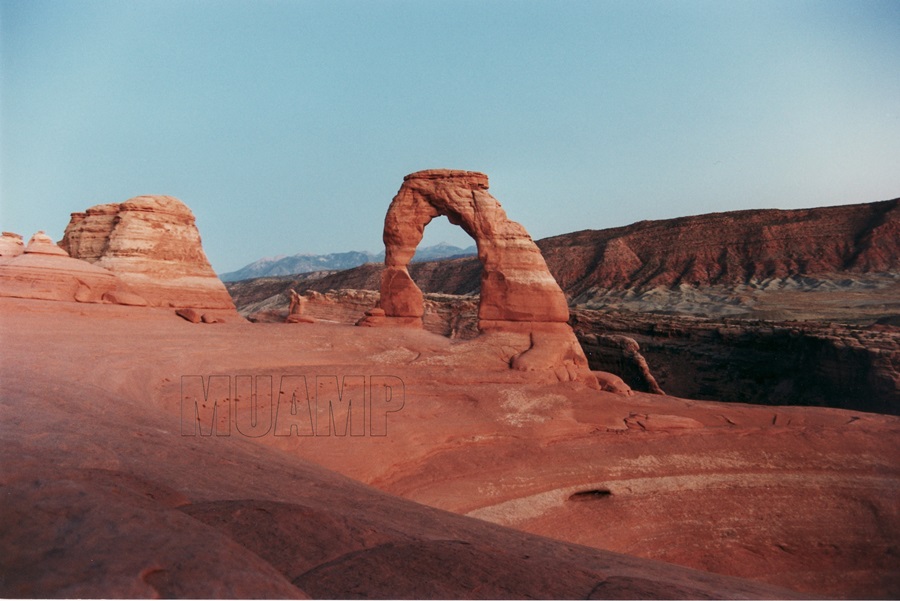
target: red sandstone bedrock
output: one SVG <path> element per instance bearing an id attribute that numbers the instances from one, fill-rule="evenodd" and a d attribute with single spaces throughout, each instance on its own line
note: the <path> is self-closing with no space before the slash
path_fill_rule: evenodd
<path id="1" fill-rule="evenodd" d="M 313 525 L 310 510 L 336 511 L 340 522 L 367 537 L 398 526 L 417 554 L 421 540 L 461 540 L 488 545 L 502 556 L 526 543 L 499 542 L 479 529 L 461 537 L 436 520 L 426 530 L 413 509 L 381 522 L 355 492 L 351 509 L 306 475 L 303 458 L 406 498 L 569 541 L 761 580 L 816 594 L 852 597 L 891 597 L 900 594 L 897 546 L 900 524 L 896 501 L 900 479 L 897 418 L 818 408 L 774 408 L 692 401 L 649 395 L 620 396 L 592 391 L 576 383 L 552 384 L 540 374 L 510 371 L 507 362 L 514 336 L 458 343 L 423 331 L 379 330 L 322 324 L 191 324 L 163 310 L 0 299 L 4 314 L 17 316 L 0 324 L 7 351 L 19 361 L 3 365 L 4 437 L 19 457 L 36 457 L 20 465 L 25 506 L 34 506 L 27 493 L 48 465 L 89 470 L 46 477 L 77 497 L 80 486 L 109 486 L 95 471 L 111 469 L 114 482 L 135 477 L 150 483 L 112 486 L 130 500 L 134 489 L 147 490 L 161 503 L 174 503 L 202 518 L 201 504 L 238 498 L 302 505 L 305 525 L 294 530 L 276 506 L 237 513 L 241 507 L 209 511 L 235 541 L 275 566 L 276 560 L 257 549 L 308 540 L 307 527 L 327 538 L 334 530 Z M 179 380 L 183 374 L 279 375 L 299 372 L 309 375 L 395 374 L 407 383 L 404 409 L 391 415 L 389 437 L 264 437 L 237 442 L 234 437 L 180 437 Z M 402 584 L 411 596 L 528 596 L 530 588 L 501 588 L 521 576 L 519 550 L 513 559 L 487 563 L 498 577 L 480 590 L 457 574 L 447 588 L 418 589 L 434 572 L 413 567 L 414 582 Z M 374 553 L 347 554 L 339 577 L 318 570 L 316 596 L 352 596 L 346 575 L 371 574 L 397 562 L 394 551 L 364 537 L 360 544 Z M 163 594 L 204 596 L 188 586 L 167 557 L 143 546 L 135 556 L 140 569 L 122 568 L 123 578 L 140 588 L 148 581 Z M 50 537 L 45 546 L 62 574 L 79 546 L 67 542 L 64 522 L 56 532 L 37 525 L 29 538 Z M 427 556 L 442 558 L 449 552 L 465 569 L 485 561 L 482 549 L 441 542 Z M 89 504 L 106 509 L 114 528 L 130 528 L 147 517 L 99 498 L 88 492 Z M 633 582 L 610 596 L 706 596 L 710 590 L 646 589 Z M 272 525 L 278 536 L 261 535 L 259 546 L 240 538 L 242 520 Z M 153 515 L 192 535 L 197 526 L 161 509 Z M 201 586 L 210 586 L 203 574 L 218 573 L 201 559 L 191 564 Z M 568 596 L 540 584 L 538 596 Z M 555 563 L 536 547 L 521 553 Z M 383 590 L 374 578 L 361 584 L 367 591 Z M 726 598 L 733 590 L 727 586 L 711 594 Z M 83 529 L 97 531 L 93 517 Z M 473 566 L 474 581 L 486 577 Z M 218 536 L 204 529 L 204 542 Z M 297 534 L 282 537 L 281 527 Z"/>
<path id="2" fill-rule="evenodd" d="M 0 595 L 7 597 L 380 598 L 792 598 L 791 591 L 546 539 L 419 505 L 356 483 L 263 441 L 237 436 L 201 438 L 181 436 L 177 402 L 170 395 L 181 374 L 223 369 L 276 371 L 285 360 L 334 372 L 333 361 L 354 362 L 356 371 L 408 338 L 409 332 L 307 325 L 306 345 L 296 345 L 296 326 L 261 327 L 249 324 L 194 325 L 163 310 L 1 298 L 3 351 L 17 360 L 0 363 L 2 451 L 0 533 Z M 362 469 L 378 460 L 369 454 L 371 440 L 342 440 L 344 453 Z M 417 331 L 406 344 L 428 335 Z M 375 443 L 399 441 L 399 435 Z"/>

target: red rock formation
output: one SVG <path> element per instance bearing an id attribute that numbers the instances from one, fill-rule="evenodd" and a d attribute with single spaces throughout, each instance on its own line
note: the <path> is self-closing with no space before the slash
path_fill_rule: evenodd
<path id="1" fill-rule="evenodd" d="M 0 236 L 0 257 L 12 257 L 20 255 L 24 252 L 24 244 L 20 235 L 10 232 L 2 232 L 2 236 Z"/>
<path id="2" fill-rule="evenodd" d="M 316 323 L 316 319 L 303 313 L 307 303 L 307 299 L 292 289 L 290 293 L 291 298 L 288 311 L 288 315 L 285 319 L 285 323 Z"/>
<path id="3" fill-rule="evenodd" d="M 545 239 L 538 243 L 553 274 L 574 301 L 580 302 L 607 289 L 641 289 L 657 287 L 726 285 L 809 274 L 892 272 L 900 267 L 900 199 L 872 203 L 796 210 L 755 210 L 718 213 L 658 221 L 646 221 L 623 227 L 604 230 L 587 230 Z"/>
<path id="4" fill-rule="evenodd" d="M 0 296 L 61 301 L 100 302 L 121 287 L 121 282 L 108 270 L 71 257 L 42 232 L 37 232 L 20 254 L 0 257 Z M 8 239 L 15 245 L 15 238 L 4 236 Z M 116 302 L 107 298 L 105 302 Z"/>
<path id="5" fill-rule="evenodd" d="M 478 244 L 478 257 L 483 266 L 479 318 L 484 321 L 545 322 L 565 323 L 569 317 L 564 295 L 548 270 L 539 250 L 521 225 L 508 219 L 499 202 L 487 192 L 488 178 L 482 173 L 446 170 L 428 170 L 407 175 L 385 218 L 384 238 L 386 251 L 385 268 L 382 278 L 382 306 L 388 317 L 421 317 L 423 313 L 422 295 L 409 276 L 407 267 L 423 234 L 424 228 L 435 216 L 446 215 L 451 223 L 460 225 Z"/>
<path id="6" fill-rule="evenodd" d="M 71 255 L 112 271 L 154 306 L 188 307 L 209 309 L 234 310 L 234 305 L 224 286 L 213 271 L 205 255 L 192 211 L 178 199 L 167 196 L 139 196 L 122 203 L 97 205 L 82 213 L 73 213 L 60 245 Z"/>
<path id="7" fill-rule="evenodd" d="M 511 362 L 511 368 L 527 371 L 551 369 L 563 381 L 580 379 L 596 387 L 596 379 L 587 368 L 587 362 L 567 322 L 569 314 L 565 296 L 549 271 L 539 249 L 521 225 L 509 219 L 498 201 L 488 193 L 488 177 L 482 173 L 452 170 L 426 170 L 407 175 L 402 186 L 389 207 L 384 224 L 385 266 L 382 276 L 380 306 L 386 315 L 368 315 L 361 325 L 405 325 L 421 327 L 424 313 L 424 296 L 409 274 L 408 266 L 423 236 L 424 229 L 433 218 L 443 215 L 453 224 L 458 225 L 476 241 L 482 269 L 478 327 L 484 332 L 513 332 L 528 336 L 527 345 Z"/>
<path id="8" fill-rule="evenodd" d="M 67 252 L 54 243 L 43 231 L 39 231 L 32 236 L 24 250 L 25 253 L 59 256 L 69 256 Z"/>

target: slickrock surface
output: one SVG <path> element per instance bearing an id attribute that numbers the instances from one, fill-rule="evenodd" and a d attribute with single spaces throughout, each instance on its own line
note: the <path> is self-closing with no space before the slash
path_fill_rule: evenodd
<path id="1" fill-rule="evenodd" d="M 297 325 L 234 323 L 199 328 L 168 310 L 0 298 L 0 337 L 11 360 L 0 363 L 0 452 L 6 460 L 0 463 L 0 595 L 7 597 L 480 598 L 790 598 L 804 595 L 766 585 L 601 550 L 623 542 L 592 539 L 593 548 L 537 536 L 420 505 L 387 493 L 407 490 L 411 499 L 437 496 L 460 511 L 488 510 L 514 498 L 612 477 L 621 469 L 634 493 L 615 502 L 646 506 L 658 467 L 648 458 L 659 452 L 660 468 L 701 475 L 719 474 L 725 464 L 713 460 L 726 440 L 763 438 L 778 446 L 781 462 L 752 467 L 759 476 L 736 489 L 744 499 L 738 512 L 730 505 L 710 519 L 716 541 L 720 522 L 734 531 L 715 551 L 723 573 L 745 565 L 743 547 L 782 533 L 774 517 L 788 502 L 802 510 L 810 485 L 828 482 L 822 503 L 833 501 L 836 490 L 861 501 L 845 511 L 837 504 L 826 517 L 846 520 L 837 537 L 814 514 L 798 516 L 798 532 L 820 532 L 824 551 L 799 535 L 786 563 L 784 551 L 761 547 L 770 568 L 763 578 L 807 589 L 892 592 L 884 571 L 898 566 L 881 541 L 897 535 L 896 519 L 881 498 L 895 493 L 896 465 L 888 463 L 892 423 L 864 418 L 842 425 L 853 414 L 805 415 L 811 428 L 779 426 L 777 433 L 749 416 L 733 428 L 708 411 L 673 400 L 652 410 L 638 402 L 641 413 L 688 413 L 711 428 L 678 431 L 713 434 L 697 449 L 686 446 L 676 461 L 664 440 L 680 438 L 670 432 L 627 430 L 631 407 L 575 383 L 545 385 L 528 373 L 509 370 L 502 356 L 503 341 L 456 344 L 424 331 L 307 324 L 299 345 Z M 303 373 L 318 391 L 338 376 L 391 377 L 397 396 L 387 400 L 377 386 L 365 420 L 352 413 L 353 428 L 363 423 L 362 436 L 336 436 L 320 420 L 316 437 L 302 436 L 303 412 L 282 411 L 268 434 L 249 422 L 241 375 L 281 377 Z M 208 400 L 198 398 L 190 375 L 225 375 L 235 412 L 227 412 L 219 384 L 210 384 Z M 691 552 L 678 559 L 684 564 L 711 533 L 688 522 L 675 543 Z M 681 489 L 677 501 L 691 507 L 692 496 L 718 497 L 723 491 L 707 481 Z M 757 444 L 726 456 L 737 483 L 745 461 L 758 459 Z M 584 534 L 608 528 L 611 519 L 591 520 L 591 500 L 579 503 Z M 774 501 L 756 496 L 759 479 L 782 482 Z M 182 416 L 182 399 L 206 405 L 200 422 Z M 645 526 L 644 556 L 669 548 Z M 206 411 L 219 401 L 219 428 L 213 436 L 195 435 L 212 427 Z M 626 509 L 615 522 L 621 531 L 638 533 L 638 524 Z M 379 487 L 380 491 L 327 470 L 325 464 Z M 839 435 L 853 441 L 816 458 Z M 843 582 L 837 587 L 812 577 L 825 571 Z M 575 503 L 548 503 L 547 519 Z M 674 527 L 681 515 L 661 517 L 658 528 Z M 294 427 L 291 436 L 274 435 L 287 419 Z M 863 450 L 880 459 L 860 469 Z M 258 409 L 268 407 L 262 377 Z M 637 476 L 651 478 L 639 489 Z M 853 467 L 854 478 L 840 478 Z"/>
<path id="2" fill-rule="evenodd" d="M 4 457 L 2 477 L 13 493 L 3 497 L 5 522 L 0 531 L 5 592 L 123 595 L 131 590 L 196 596 L 206 577 L 224 583 L 213 592 L 246 594 L 233 565 L 255 563 L 221 535 L 273 566 L 270 594 L 285 596 L 284 580 L 315 596 L 352 596 L 369 587 L 376 593 L 399 581 L 410 596 L 504 596 L 494 585 L 466 590 L 465 569 L 446 580 L 434 580 L 432 566 L 458 561 L 478 575 L 486 564 L 512 596 L 530 596 L 535 580 L 520 581 L 526 554 L 539 566 L 584 552 L 531 539 L 497 538 L 481 525 L 449 526 L 438 514 L 365 496 L 363 490 L 317 472 L 311 462 L 413 501 L 583 545 L 784 586 L 812 596 L 893 597 L 900 595 L 898 541 L 900 534 L 900 420 L 895 417 L 824 408 L 772 407 L 685 400 L 659 395 L 605 393 L 507 368 L 517 343 L 512 333 L 455 341 L 421 330 L 313 324 L 275 324 L 227 323 L 204 327 L 184 321 L 169 310 L 8 299 L 0 299 L 4 352 L 17 359 L 1 364 Z M 665 571 L 649 568 L 612 595 L 727 597 L 737 593 L 722 581 L 709 580 L 710 588 L 654 588 Z M 571 573 L 599 571 L 608 583 L 623 575 L 611 556 L 593 556 L 602 564 L 577 562 Z M 352 406 L 365 397 L 367 411 L 327 417 L 328 394 L 336 403 L 338 381 Z M 207 438 L 194 430 L 193 402 L 201 403 L 199 432 L 211 433 L 213 404 L 219 402 L 220 430 Z M 257 426 L 251 427 L 247 376 L 257 376 Z M 206 401 L 194 375 L 226 376 L 225 389 L 207 379 Z M 391 377 L 392 391 L 370 386 L 372 376 Z M 171 547 L 156 551 L 155 538 L 172 530 Z M 740 594 L 783 598 L 783 593 L 750 588 Z M 177 547 L 193 560 L 179 569 Z M 580 575 L 571 596 L 586 596 Z M 199 554 L 200 545 L 219 548 L 218 555 Z M 336 541 L 324 557 L 320 540 Z M 419 571 L 397 561 L 416 558 Z M 91 557 L 99 567 L 85 571 Z"/>
<path id="3" fill-rule="evenodd" d="M 73 257 L 90 262 L 113 272 L 153 306 L 184 307 L 233 311 L 234 305 L 223 285 L 213 271 L 203 250 L 193 213 L 178 199 L 167 196 L 138 196 L 122 203 L 96 205 L 83 212 L 73 213 L 60 245 Z"/>

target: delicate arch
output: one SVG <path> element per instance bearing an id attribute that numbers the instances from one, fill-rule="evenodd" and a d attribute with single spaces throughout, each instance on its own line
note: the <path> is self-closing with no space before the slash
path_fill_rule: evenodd
<path id="1" fill-rule="evenodd" d="M 407 175 L 402 186 L 389 207 L 384 223 L 385 263 L 381 287 L 381 306 L 386 317 L 412 323 L 422 318 L 424 311 L 423 295 L 408 273 L 408 265 L 423 237 L 424 229 L 433 218 L 444 214 L 451 223 L 459 226 L 475 240 L 482 265 L 481 298 L 479 308 L 479 328 L 503 327 L 499 322 L 567 322 L 569 314 L 565 296 L 550 272 L 539 250 L 525 229 L 520 224 L 509 219 L 498 201 L 488 193 L 488 177 L 483 173 L 453 170 L 426 170 Z"/>

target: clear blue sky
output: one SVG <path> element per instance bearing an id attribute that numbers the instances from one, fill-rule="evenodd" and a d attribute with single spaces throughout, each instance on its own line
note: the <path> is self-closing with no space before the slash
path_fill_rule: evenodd
<path id="1" fill-rule="evenodd" d="M 59 240 L 71 212 L 144 194 L 174 194 L 193 208 L 210 261 L 218 272 L 231 271 L 265 255 L 380 249 L 383 216 L 405 173 L 427 168 L 461 168 L 487 172 L 493 194 L 535 239 L 582 229 L 600 229 L 642 220 L 747 208 L 790 208 L 874 201 L 900 196 L 900 3 L 896 1 L 540 1 L 406 1 L 0 0 L 0 227 L 28 236 L 40 228 Z M 471 243 L 463 231 L 439 224 L 426 229 L 426 242 Z"/>

